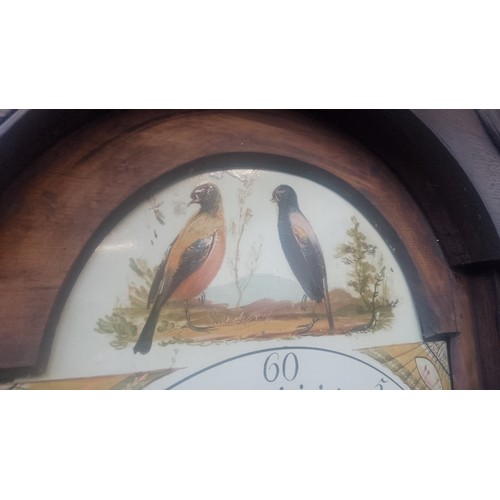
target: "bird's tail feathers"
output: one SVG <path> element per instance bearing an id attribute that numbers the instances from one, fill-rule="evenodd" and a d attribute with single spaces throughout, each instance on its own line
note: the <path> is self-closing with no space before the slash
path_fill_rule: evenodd
<path id="1" fill-rule="evenodd" d="M 152 346 L 153 339 L 161 308 L 155 303 L 144 326 L 138 339 L 133 349 L 134 353 L 140 352 L 142 354 L 147 354 L 150 350 Z"/>

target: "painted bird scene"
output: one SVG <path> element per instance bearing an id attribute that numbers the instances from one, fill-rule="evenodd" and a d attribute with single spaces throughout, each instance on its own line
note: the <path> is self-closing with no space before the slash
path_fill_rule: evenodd
<path id="1" fill-rule="evenodd" d="M 146 355 L 155 345 L 164 346 L 177 343 L 201 345 L 248 340 L 287 339 L 310 336 L 370 335 L 391 329 L 400 306 L 399 271 L 384 243 L 376 231 L 357 210 L 332 191 L 309 180 L 280 173 L 256 170 L 219 171 L 182 181 L 182 189 L 171 186 L 169 191 L 155 196 L 149 208 L 142 207 L 139 223 L 145 232 L 140 245 L 118 243 L 113 246 L 128 249 L 128 263 L 122 273 L 127 273 L 127 294 L 116 295 L 115 306 L 97 319 L 94 332 L 109 336 L 109 344 L 116 349 L 132 348 L 136 355 Z"/>

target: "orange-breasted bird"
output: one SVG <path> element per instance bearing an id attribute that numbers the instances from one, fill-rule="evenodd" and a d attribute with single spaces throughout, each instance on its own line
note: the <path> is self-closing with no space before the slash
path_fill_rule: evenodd
<path id="1" fill-rule="evenodd" d="M 304 305 L 308 297 L 316 303 L 324 301 L 328 320 L 330 333 L 334 332 L 334 323 L 331 305 L 329 297 L 325 263 L 322 251 L 317 237 L 311 225 L 300 210 L 296 193 L 289 185 L 279 185 L 273 192 L 272 201 L 277 203 L 279 208 L 278 219 L 278 232 L 283 251 L 292 271 L 306 294 L 303 300 Z M 316 321 L 313 310 L 313 318 L 310 324 L 299 326 L 301 334 L 308 331 Z"/>
<path id="2" fill-rule="evenodd" d="M 196 187 L 191 193 L 191 200 L 188 206 L 192 204 L 200 204 L 200 210 L 188 220 L 185 226 L 168 248 L 155 276 L 148 297 L 148 308 L 153 304 L 150 314 L 133 349 L 134 353 L 146 354 L 150 351 L 161 308 L 171 299 L 183 300 L 188 325 L 193 329 L 202 330 L 191 324 L 187 300 L 201 295 L 216 276 L 223 262 L 226 243 L 226 234 L 221 195 L 219 190 L 215 184 L 207 182 Z"/>

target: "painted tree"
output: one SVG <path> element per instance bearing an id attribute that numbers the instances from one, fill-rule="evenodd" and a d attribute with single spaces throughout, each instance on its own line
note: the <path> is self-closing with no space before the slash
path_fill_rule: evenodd
<path id="1" fill-rule="evenodd" d="M 234 254 L 229 260 L 229 264 L 233 275 L 238 296 L 236 305 L 237 309 L 240 306 L 244 292 L 247 288 L 256 270 L 262 251 L 262 240 L 254 241 L 251 245 L 245 256 L 245 269 L 242 269 L 242 240 L 245 232 L 253 216 L 253 210 L 245 205 L 252 192 L 253 184 L 253 178 L 247 177 L 242 181 L 243 184 L 238 193 L 239 209 L 238 219 L 231 223 L 231 234 L 236 242 Z M 245 275 L 241 276 L 245 270 Z"/>
<path id="2" fill-rule="evenodd" d="M 400 300 L 389 300 L 390 291 L 386 281 L 386 267 L 383 263 L 383 258 L 381 254 L 377 259 L 377 247 L 367 241 L 366 235 L 360 229 L 360 223 L 354 215 L 351 219 L 352 225 L 346 232 L 348 239 L 347 243 L 338 244 L 336 255 L 346 265 L 350 267 L 348 286 L 360 297 L 363 305 L 359 307 L 359 312 L 364 314 L 369 313 L 371 317 L 366 327 L 374 331 L 388 327 L 392 321 L 394 315 L 393 310 Z"/>

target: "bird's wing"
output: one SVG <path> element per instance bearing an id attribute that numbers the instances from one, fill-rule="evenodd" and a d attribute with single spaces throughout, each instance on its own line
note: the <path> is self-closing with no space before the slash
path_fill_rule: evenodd
<path id="1" fill-rule="evenodd" d="M 177 266 L 170 275 L 167 264 L 166 280 L 169 280 L 164 285 L 165 301 L 172 294 L 183 281 L 202 266 L 209 256 L 215 244 L 216 236 L 216 230 L 213 233 L 196 240 L 182 252 Z M 164 291 L 160 289 L 160 294 Z"/>
<path id="2" fill-rule="evenodd" d="M 150 291 L 148 297 L 147 305 L 148 309 L 154 301 L 159 293 L 161 293 L 162 286 L 161 286 L 164 280 L 166 264 L 168 260 L 171 250 L 177 238 L 176 238 L 170 245 L 165 253 L 164 257 L 157 270 L 151 286 Z"/>
<path id="3" fill-rule="evenodd" d="M 313 259 L 315 263 L 320 264 L 320 267 L 324 267 L 324 262 L 319 242 L 312 228 L 306 218 L 301 214 L 294 214 L 291 218 L 291 227 L 294 238 L 303 256 L 309 264 Z"/>
<path id="4" fill-rule="evenodd" d="M 174 275 L 175 279 L 180 283 L 195 271 L 201 267 L 208 257 L 214 245 L 215 239 L 215 232 L 210 235 L 199 239 L 186 249 L 182 255 L 179 266 Z"/>
<path id="5" fill-rule="evenodd" d="M 292 225 L 292 231 L 295 239 L 302 251 L 307 253 L 311 246 L 311 241 L 307 233 L 303 227 L 295 225 Z"/>
<path id="6" fill-rule="evenodd" d="M 293 270 L 307 294 L 312 298 L 318 301 L 324 296 L 325 264 L 319 241 L 311 226 L 305 217 L 300 213 L 295 213 L 290 215 L 291 233 L 298 252 L 295 257 L 290 256 L 293 260 L 291 264 Z"/>

